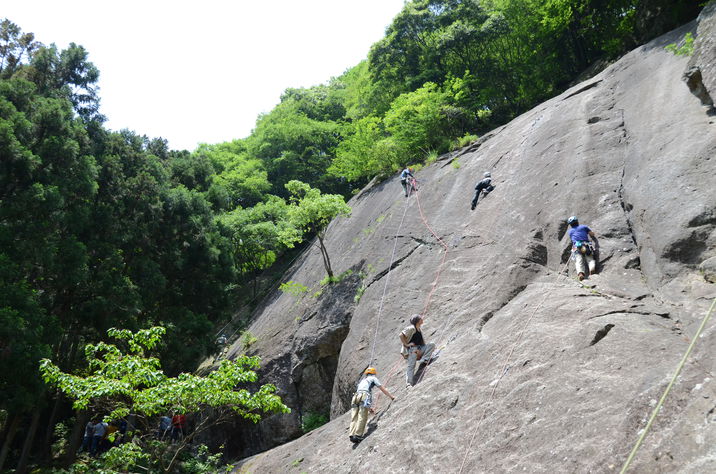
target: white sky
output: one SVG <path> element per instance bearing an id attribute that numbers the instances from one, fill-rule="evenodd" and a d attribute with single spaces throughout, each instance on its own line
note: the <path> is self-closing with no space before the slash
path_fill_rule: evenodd
<path id="1" fill-rule="evenodd" d="M 404 0 L 207 0 L 203 1 L 157 0 L 110 2 L 99 0 L 26 0 L 3 2 L 0 18 L 8 18 L 26 32 L 33 32 L 39 42 L 65 48 L 71 41 L 83 46 L 89 51 L 89 59 L 100 69 L 101 112 L 109 118 L 106 126 L 114 130 L 128 128 L 146 136 L 168 138 L 170 149 L 194 149 L 198 143 L 215 143 L 246 137 L 253 129 L 258 114 L 269 111 L 278 103 L 281 94 L 287 87 L 308 87 L 326 82 L 366 58 L 371 45 L 383 37 L 385 29 L 403 6 Z"/>

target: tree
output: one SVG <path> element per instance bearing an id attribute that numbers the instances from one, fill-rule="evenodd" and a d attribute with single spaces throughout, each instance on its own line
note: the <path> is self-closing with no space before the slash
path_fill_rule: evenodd
<path id="1" fill-rule="evenodd" d="M 261 202 L 271 187 L 264 164 L 260 160 L 249 155 L 243 140 L 238 140 L 231 142 L 227 142 L 214 145 L 201 145 L 195 154 L 211 162 L 216 170 L 216 174 L 209 190 L 210 196 L 206 196 L 214 203 L 218 200 L 213 197 L 218 194 L 223 194 L 220 190 L 225 191 L 228 202 L 222 207 L 216 208 L 231 210 L 239 206 L 246 208 Z"/>
<path id="2" fill-rule="evenodd" d="M 284 200 L 275 196 L 269 196 L 267 201 L 245 209 L 239 208 L 220 217 L 219 222 L 221 227 L 225 228 L 231 238 L 233 246 L 236 266 L 243 275 L 253 277 L 253 292 L 255 297 L 258 289 L 258 280 L 259 272 L 273 264 L 279 254 L 288 247 L 292 247 L 294 243 L 301 239 L 301 231 L 295 227 L 288 217 L 289 209 Z"/>
<path id="3" fill-rule="evenodd" d="M 445 151 L 450 137 L 446 136 L 448 120 L 443 110 L 448 103 L 448 96 L 435 83 L 426 83 L 424 86 L 411 93 L 403 94 L 394 100 L 390 110 L 386 113 L 384 121 L 387 130 L 404 152 L 403 164 L 422 158 L 432 150 Z"/>
<path id="4" fill-rule="evenodd" d="M 133 416 L 136 424 L 128 435 L 131 441 L 109 451 L 105 458 L 106 467 L 120 470 L 148 470 L 155 473 L 157 465 L 163 472 L 173 472 L 180 455 L 197 435 L 236 415 L 257 422 L 266 414 L 291 412 L 289 408 L 283 404 L 273 385 L 263 385 L 254 392 L 236 386 L 255 383 L 258 377 L 254 370 L 260 366 L 258 357 L 242 356 L 233 361 L 224 360 L 216 370 L 205 376 L 200 376 L 183 373 L 173 378 L 165 375 L 158 359 L 149 354 L 160 342 L 165 330 L 160 326 L 135 332 L 111 328 L 107 334 L 121 343 L 125 349 L 109 343 L 88 344 L 84 350 L 88 362 L 87 375 L 75 375 L 64 372 L 48 358 L 40 362 L 40 371 L 45 382 L 58 389 L 73 401 L 76 410 L 88 410 L 103 417 L 104 422 L 113 422 Z M 176 444 L 158 443 L 153 440 L 157 416 L 168 413 L 191 414 L 197 419 L 194 429 Z"/>
<path id="5" fill-rule="evenodd" d="M 345 177 L 349 181 L 365 181 L 377 175 L 387 175 L 397 169 L 403 162 L 403 152 L 397 144 L 396 140 L 386 135 L 381 118 L 370 116 L 358 120 L 346 126 L 345 138 L 339 145 L 336 152 L 336 157 L 327 171 L 337 176 Z"/>
<path id="6" fill-rule="evenodd" d="M 322 194 L 320 190 L 316 189 L 305 183 L 295 180 L 291 180 L 285 186 L 291 195 L 289 217 L 296 227 L 308 233 L 317 235 L 324 265 L 330 280 L 334 277 L 328 253 L 325 244 L 325 236 L 328 225 L 336 216 L 350 216 L 351 209 L 345 202 L 342 196 L 333 194 Z"/>
<path id="7" fill-rule="evenodd" d="M 259 158 L 264 164 L 268 178 L 272 186 L 270 193 L 282 197 L 288 197 L 284 185 L 292 179 L 300 180 L 321 189 L 344 193 L 348 190 L 346 184 L 325 172 L 335 154 L 335 148 L 340 140 L 341 125 L 337 121 L 344 109 L 337 105 L 337 98 L 325 90 L 325 85 L 306 90 L 302 89 L 288 89 L 282 97 L 282 102 L 271 111 L 259 117 L 255 128 L 250 137 L 246 140 L 247 150 L 251 158 Z"/>
<path id="8" fill-rule="evenodd" d="M 7 19 L 3 19 L 0 23 L 0 78 L 8 78 L 22 65 L 24 60 L 29 59 L 34 52 L 42 45 L 34 40 L 34 33 L 22 33 L 22 30 L 15 24 Z"/>

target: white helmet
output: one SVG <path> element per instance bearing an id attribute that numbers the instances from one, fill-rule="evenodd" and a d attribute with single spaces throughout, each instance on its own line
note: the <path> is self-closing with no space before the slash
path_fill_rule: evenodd
<path id="1" fill-rule="evenodd" d="M 486 178 L 492 177 L 491 176 L 490 172 L 485 172 L 484 175 L 485 179 Z"/>

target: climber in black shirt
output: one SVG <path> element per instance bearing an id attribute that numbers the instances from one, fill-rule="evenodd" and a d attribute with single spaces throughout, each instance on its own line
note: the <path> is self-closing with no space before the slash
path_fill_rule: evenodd
<path id="1" fill-rule="evenodd" d="M 488 172 L 484 172 L 484 179 L 477 183 L 475 190 L 475 194 L 471 204 L 471 209 L 474 210 L 477 204 L 480 194 L 484 189 L 485 195 L 492 191 L 494 187 L 491 183 L 491 174 Z"/>

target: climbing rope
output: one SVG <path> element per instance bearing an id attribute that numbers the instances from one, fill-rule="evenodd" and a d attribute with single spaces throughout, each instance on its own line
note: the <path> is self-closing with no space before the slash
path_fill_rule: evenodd
<path id="1" fill-rule="evenodd" d="M 436 288 L 441 275 L 442 269 L 449 251 L 447 244 L 437 235 L 428 222 L 423 211 L 420 200 L 420 193 L 416 191 L 415 193 L 419 211 L 421 218 L 424 224 L 444 249 L 444 253 L 441 261 L 438 267 L 435 278 L 432 285 L 431 290 L 428 295 L 425 305 L 421 314 L 425 317 L 433 294 Z"/>
<path id="2" fill-rule="evenodd" d="M 468 456 L 471 450 L 478 429 L 484 419 L 485 419 L 487 411 L 487 407 L 493 399 L 500 382 L 505 374 L 513 353 L 530 323 L 537 311 L 544 303 L 552 291 L 547 291 L 538 305 L 533 310 L 531 314 L 523 326 L 517 338 L 511 348 L 499 373 L 496 381 L 494 381 L 493 389 L 485 405 L 482 415 L 475 428 L 459 470 L 457 474 L 462 473 Z M 560 277 L 569 264 L 569 258 L 566 264 L 557 275 L 557 280 Z"/>
<path id="3" fill-rule="evenodd" d="M 619 474 L 624 474 L 627 470 L 632 462 L 638 450 L 650 429 L 663 404 L 671 389 L 675 383 L 702 332 L 710 318 L 716 304 L 716 299 L 715 297 L 709 309 L 692 339 L 692 340 L 676 369 L 673 376 L 668 385 L 654 409 L 641 435 L 631 451 Z"/>
<path id="4" fill-rule="evenodd" d="M 398 238 L 401 229 L 409 206 L 408 201 L 413 190 L 413 186 L 411 186 L 405 201 L 404 212 L 394 238 L 394 243 L 389 264 L 382 295 L 380 301 L 378 312 L 376 318 L 376 325 L 368 366 L 372 365 L 374 358 L 375 350 L 383 307 L 390 276 L 393 265 Z"/>

